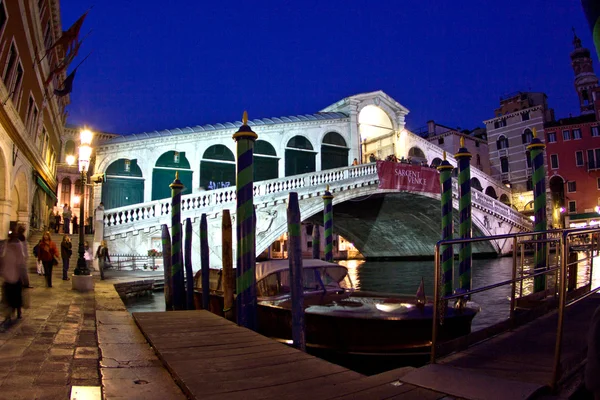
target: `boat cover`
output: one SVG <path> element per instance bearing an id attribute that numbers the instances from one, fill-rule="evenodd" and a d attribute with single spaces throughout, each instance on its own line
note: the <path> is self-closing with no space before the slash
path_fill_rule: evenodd
<path id="1" fill-rule="evenodd" d="M 257 282 L 266 277 L 266 276 L 275 272 L 284 270 L 287 271 L 289 270 L 289 259 L 282 259 L 280 260 L 272 260 L 256 263 L 256 268 L 255 273 Z M 303 269 L 310 268 L 330 267 L 341 268 L 345 270 L 347 269 L 339 264 L 331 263 L 317 259 L 302 259 Z"/>

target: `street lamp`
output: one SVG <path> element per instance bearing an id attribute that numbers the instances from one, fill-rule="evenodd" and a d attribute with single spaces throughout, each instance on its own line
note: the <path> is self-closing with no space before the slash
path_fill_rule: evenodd
<path id="1" fill-rule="evenodd" d="M 80 132 L 80 137 L 79 158 L 78 162 L 81 175 L 82 196 L 85 198 L 86 176 L 89 166 L 92 149 L 90 145 L 91 145 L 93 134 L 90 130 L 85 129 Z M 91 275 L 86 263 L 84 256 L 84 232 L 85 228 L 84 219 L 84 210 L 85 202 L 82 198 L 80 205 L 80 217 L 79 219 L 82 229 L 79 229 L 79 246 L 78 251 L 79 255 L 76 268 L 74 272 L 75 275 Z"/>

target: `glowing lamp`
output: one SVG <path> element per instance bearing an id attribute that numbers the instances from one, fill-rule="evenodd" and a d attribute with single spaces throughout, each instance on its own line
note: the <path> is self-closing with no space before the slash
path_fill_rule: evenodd
<path id="1" fill-rule="evenodd" d="M 69 166 L 72 166 L 74 164 L 75 160 L 75 156 L 73 155 L 67 155 L 66 157 L 66 161 Z"/>

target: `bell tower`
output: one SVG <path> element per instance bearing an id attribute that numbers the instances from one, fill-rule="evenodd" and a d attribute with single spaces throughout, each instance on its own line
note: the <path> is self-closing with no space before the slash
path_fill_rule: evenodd
<path id="1" fill-rule="evenodd" d="M 573 41 L 574 49 L 570 54 L 571 62 L 575 75 L 574 85 L 577 92 L 580 104 L 581 114 L 587 114 L 594 113 L 594 102 L 593 93 L 598 86 L 598 77 L 594 74 L 593 63 L 589 49 L 582 47 L 581 39 L 576 34 L 573 28 L 574 37 Z"/>

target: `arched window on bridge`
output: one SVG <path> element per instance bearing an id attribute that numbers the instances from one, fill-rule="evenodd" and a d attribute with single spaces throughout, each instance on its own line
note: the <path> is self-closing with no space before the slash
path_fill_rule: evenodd
<path id="1" fill-rule="evenodd" d="M 480 182 L 477 178 L 474 177 L 470 179 L 471 187 L 479 191 L 483 191 L 483 190 L 482 186 Z"/>
<path id="2" fill-rule="evenodd" d="M 509 197 L 505 194 L 502 194 L 499 199 L 503 204 L 508 205 L 510 206 L 511 204 Z"/>
<path id="3" fill-rule="evenodd" d="M 524 145 L 530 144 L 533 138 L 533 134 L 531 130 L 528 128 L 526 129 L 525 129 L 522 135 L 522 141 Z"/>
<path id="4" fill-rule="evenodd" d="M 70 155 L 76 156 L 75 155 L 75 145 L 74 141 L 70 140 L 68 140 L 65 144 L 63 158 L 63 162 L 66 162 L 66 157 Z"/>
<path id="5" fill-rule="evenodd" d="M 492 186 L 488 186 L 485 191 L 485 194 L 495 199 L 498 199 L 498 197 L 495 190 Z"/>
<path id="6" fill-rule="evenodd" d="M 157 161 L 153 170 L 152 185 L 152 200 L 161 199 L 171 197 L 171 190 L 169 186 L 174 180 L 176 170 L 179 174 L 179 178 L 184 187 L 182 194 L 187 194 L 192 193 L 192 176 L 193 172 L 190 167 L 190 164 L 185 155 L 185 152 L 169 151 L 161 155 Z"/>
<path id="7" fill-rule="evenodd" d="M 236 178 L 236 167 L 234 154 L 229 148 L 224 145 L 219 144 L 211 146 L 204 152 L 200 165 L 200 187 L 206 190 L 211 190 L 235 186 Z"/>
<path id="8" fill-rule="evenodd" d="M 144 200 L 144 185 L 145 183 L 142 172 L 135 159 L 119 159 L 110 164 L 106 170 L 106 182 L 102 184 L 102 192 L 101 199 L 106 209 L 126 206 L 143 202 Z"/>
<path id="9" fill-rule="evenodd" d="M 339 134 L 335 132 L 329 132 L 324 136 L 321 147 L 321 170 L 325 170 L 330 169 L 348 166 L 348 154 L 349 150 L 343 137 Z"/>
<path id="10" fill-rule="evenodd" d="M 302 136 L 295 136 L 288 141 L 285 152 L 285 176 L 289 176 L 313 172 L 316 170 L 315 158 L 316 153 L 313 149 L 313 147 L 308 139 Z"/>
<path id="11" fill-rule="evenodd" d="M 440 165 L 441 165 L 442 161 L 443 160 L 437 157 L 435 158 L 434 158 L 431 165 L 432 167 L 436 167 Z"/>
<path id="12" fill-rule="evenodd" d="M 62 180 L 61 185 L 61 201 L 60 205 L 68 204 L 71 205 L 71 180 L 67 177 L 66 177 Z"/>
<path id="13" fill-rule="evenodd" d="M 410 149 L 409 148 L 408 156 L 412 163 L 415 164 L 420 164 L 424 163 L 427 164 L 427 159 L 424 153 L 420 148 L 415 146 Z"/>
<path id="14" fill-rule="evenodd" d="M 509 146 L 508 138 L 507 138 L 503 135 L 501 135 L 497 140 L 497 148 L 498 150 L 507 149 Z"/>
<path id="15" fill-rule="evenodd" d="M 269 142 L 262 140 L 257 140 L 254 146 L 254 182 L 278 178 L 278 167 L 279 159 L 273 146 Z"/>

